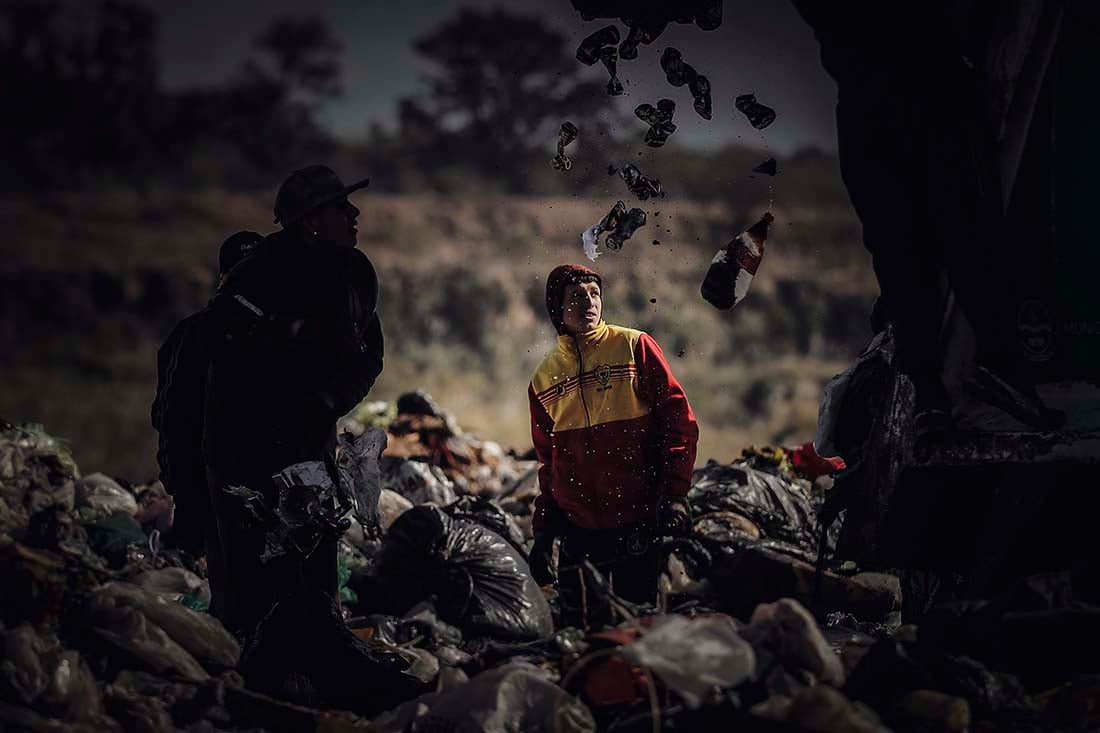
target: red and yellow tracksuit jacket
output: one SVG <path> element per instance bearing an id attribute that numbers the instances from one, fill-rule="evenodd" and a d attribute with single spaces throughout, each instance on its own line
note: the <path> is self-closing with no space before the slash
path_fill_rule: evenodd
<path id="1" fill-rule="evenodd" d="M 645 332 L 603 323 L 583 334 L 559 336 L 557 346 L 546 355 L 538 367 L 529 388 L 533 441 L 539 463 L 540 495 L 536 501 L 533 525 L 535 532 L 552 529 L 561 518 L 578 527 L 590 529 L 614 529 L 655 518 L 658 502 L 665 496 L 682 497 L 688 492 L 696 455 L 698 427 L 684 391 L 673 375 L 657 343 Z"/>

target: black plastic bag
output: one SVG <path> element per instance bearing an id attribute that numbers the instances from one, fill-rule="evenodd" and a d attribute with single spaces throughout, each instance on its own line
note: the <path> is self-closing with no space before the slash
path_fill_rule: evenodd
<path id="1" fill-rule="evenodd" d="M 501 536 L 475 522 L 450 516 L 440 508 L 426 505 L 407 510 L 390 528 L 375 564 L 374 585 L 387 597 L 378 600 L 392 613 L 402 614 L 413 605 L 434 595 L 441 619 L 458 627 L 468 636 L 484 635 L 502 639 L 523 640 L 547 639 L 553 632 L 551 612 L 522 555 Z"/>
<path id="2" fill-rule="evenodd" d="M 525 561 L 529 558 L 524 548 L 524 536 L 514 518 L 502 509 L 497 501 L 483 496 L 466 495 L 444 507 L 444 511 L 453 518 L 469 520 L 485 527 L 509 542 Z"/>

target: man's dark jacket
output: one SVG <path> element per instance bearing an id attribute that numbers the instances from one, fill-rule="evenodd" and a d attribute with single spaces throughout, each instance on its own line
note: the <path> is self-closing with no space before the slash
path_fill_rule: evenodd
<path id="1" fill-rule="evenodd" d="M 357 249 L 325 245 L 307 245 L 288 230 L 271 235 L 231 272 L 210 307 L 206 325 L 212 360 L 206 393 L 204 448 L 208 468 L 226 483 L 252 484 L 260 491 L 267 489 L 266 479 L 292 463 L 329 458 L 334 448 L 335 421 L 364 398 L 382 369 L 383 337 L 376 310 L 378 287 L 376 272 L 366 255 Z M 301 319 L 345 325 L 351 337 L 343 348 L 284 336 L 286 329 L 268 327 L 276 316 L 282 321 Z"/>

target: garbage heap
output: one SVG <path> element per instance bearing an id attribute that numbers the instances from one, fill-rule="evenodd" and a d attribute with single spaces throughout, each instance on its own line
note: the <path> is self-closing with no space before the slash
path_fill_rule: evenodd
<path id="1" fill-rule="evenodd" d="M 559 598 L 533 581 L 526 562 L 531 506 L 537 490 L 536 464 L 462 432 L 454 419 L 420 393 L 391 404 L 369 403 L 340 424 L 348 432 L 387 429 L 378 527 L 351 526 L 340 541 L 340 603 L 323 595 L 281 600 L 243 646 L 205 611 L 209 593 L 203 562 L 171 547 L 172 501 L 158 484 L 135 486 L 97 474 L 82 477 L 66 446 L 37 427 L 0 426 L 0 729 L 22 730 L 537 731 L 768 729 L 797 731 L 976 730 L 1091 730 L 1100 720 L 1100 611 L 1074 598 L 1075 578 L 1068 573 L 1031 577 L 999 598 L 962 601 L 923 610 L 918 623 L 908 623 L 897 576 L 856 567 L 831 556 L 836 536 L 818 526 L 817 513 L 830 484 L 805 448 L 749 450 L 727 465 L 711 461 L 696 471 L 691 492 L 693 532 L 665 543 L 666 566 L 657 607 L 639 607 L 617 597 L 596 568 L 585 565 L 585 628 L 562 626 Z"/>

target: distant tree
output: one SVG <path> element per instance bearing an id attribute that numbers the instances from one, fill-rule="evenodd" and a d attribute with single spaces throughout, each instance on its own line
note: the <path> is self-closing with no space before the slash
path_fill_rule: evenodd
<path id="1" fill-rule="evenodd" d="M 1 160 L 0 185 L 7 187 L 76 187 L 84 178 L 105 176 L 127 179 L 142 175 L 157 147 L 156 132 L 163 106 L 158 84 L 156 16 L 143 6 L 117 0 L 90 2 L 36 2 L 32 0 L 10 0 L 0 5 L 0 97 L 5 100 L 5 112 L 0 117 Z"/>
<path id="2" fill-rule="evenodd" d="M 339 58 L 342 46 L 326 22 L 318 17 L 283 17 L 273 21 L 253 44 L 272 60 L 279 81 L 291 91 L 300 92 L 319 100 L 339 96 L 341 92 L 340 80 L 341 70 Z"/>
<path id="3" fill-rule="evenodd" d="M 252 42 L 257 53 L 246 59 L 238 74 L 222 86 L 191 90 L 176 97 L 172 139 L 186 139 L 185 152 L 192 157 L 185 162 L 200 169 L 195 175 L 213 182 L 242 187 L 268 186 L 294 168 L 329 157 L 337 143 L 316 117 L 325 103 L 340 93 L 340 45 L 327 22 L 317 17 L 284 17 L 273 20 Z"/>
<path id="4" fill-rule="evenodd" d="M 437 167 L 444 163 L 505 181 L 510 188 L 523 190 L 525 165 L 537 154 L 545 158 L 545 148 L 563 119 L 579 123 L 592 118 L 607 101 L 602 82 L 581 80 L 581 66 L 574 58 L 565 36 L 540 19 L 499 8 L 489 11 L 465 9 L 414 42 L 414 49 L 435 66 L 427 78 L 428 94 L 402 100 L 399 107 L 399 120 L 405 144 L 421 168 Z"/>

